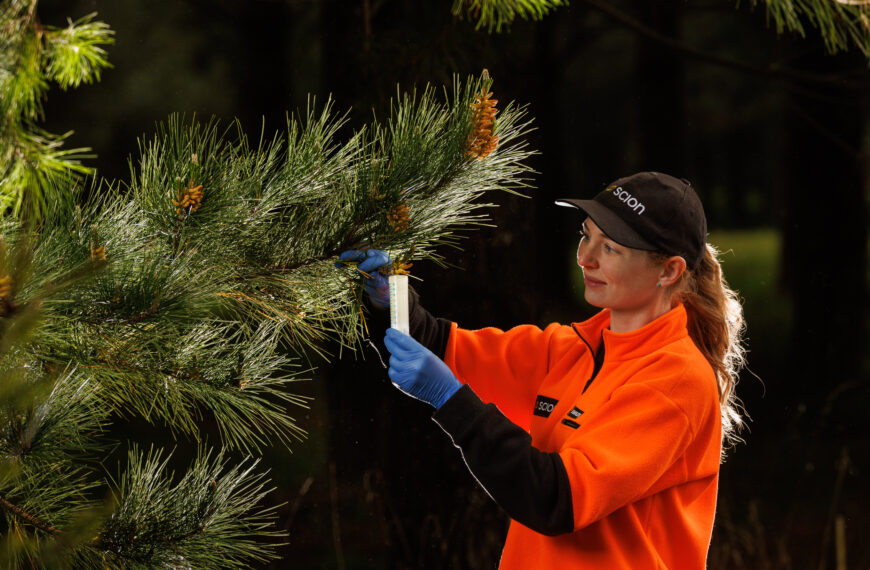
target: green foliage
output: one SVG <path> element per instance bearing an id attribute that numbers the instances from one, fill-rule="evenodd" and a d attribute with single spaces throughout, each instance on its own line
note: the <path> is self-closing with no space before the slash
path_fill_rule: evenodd
<path id="1" fill-rule="evenodd" d="M 495 190 L 516 192 L 527 185 L 529 153 L 520 137 L 530 129 L 523 110 L 508 104 L 491 134 L 480 129 L 470 103 L 491 87 L 489 78 L 470 78 L 441 99 L 433 88 L 396 97 L 387 120 L 362 127 L 343 144 L 335 139 L 345 120 L 328 103 L 317 111 L 313 102 L 302 116 L 288 119 L 286 131 L 251 145 L 241 128 L 173 116 L 143 141 L 128 184 L 95 182 L 83 204 L 57 203 L 34 230 L 15 218 L 0 219 L 0 231 L 15 254 L 0 258 L 0 339 L 8 349 L 0 358 L 5 374 L 45 388 L 28 393 L 0 417 L 0 447 L 11 460 L 0 485 L 0 509 L 6 514 L 9 565 L 25 567 L 28 559 L 71 561 L 86 567 L 239 567 L 274 557 L 273 513 L 258 506 L 268 487 L 264 474 L 255 473 L 256 460 L 231 461 L 228 453 L 248 457 L 275 443 L 286 445 L 306 434 L 289 413 L 292 406 L 307 407 L 308 397 L 294 393 L 295 384 L 306 377 L 305 359 L 333 348 L 356 349 L 365 335 L 361 285 L 355 270 L 334 268 L 338 254 L 349 247 L 380 247 L 402 260 L 438 259 L 438 245 L 458 245 L 457 231 L 485 223 L 483 194 Z M 168 472 L 166 453 L 133 451 L 116 484 L 107 479 L 96 461 L 106 425 L 117 415 L 139 417 L 201 444 L 200 456 L 179 480 Z M 498 135 L 498 148 L 481 160 L 468 154 L 473 138 Z M 208 424 L 217 426 L 219 453 L 205 446 Z M 101 495 L 109 488 L 115 498 L 108 517 L 101 513 Z M 9 336 L 32 307 L 27 336 Z"/>
<path id="2" fill-rule="evenodd" d="M 43 302 L 53 295 L 75 286 L 99 269 L 101 264 L 89 262 L 71 266 L 54 281 L 39 288 L 26 300 L 15 302 L 22 285 L 30 280 L 33 273 L 33 250 L 30 230 L 23 226 L 19 237 L 9 252 L 4 239 L 0 241 L 0 410 L 0 506 L 6 515 L 4 539 L 0 545 L 0 556 L 6 562 L 5 567 L 13 567 L 39 557 L 44 538 L 56 536 L 64 527 L 84 528 L 82 521 L 92 506 L 86 495 L 99 484 L 86 460 L 104 449 L 104 444 L 94 439 L 106 423 L 110 409 L 102 405 L 98 398 L 98 385 L 82 377 L 72 364 L 61 368 L 35 358 L 28 347 L 38 341 L 43 313 Z M 39 528 L 40 534 L 29 532 L 32 526 Z"/>
<path id="3" fill-rule="evenodd" d="M 806 38 L 808 26 L 818 30 L 828 52 L 835 53 L 857 47 L 866 57 L 870 58 L 870 6 L 865 0 L 762 0 L 768 17 L 780 35 L 785 32 L 795 32 Z M 539 20 L 556 8 L 568 5 L 567 0 L 453 0 L 452 13 L 456 16 L 474 21 L 476 31 L 485 28 L 490 33 L 509 28 L 516 18 Z M 755 8 L 760 0 L 750 0 L 750 5 Z M 594 7 L 598 0 L 587 2 Z"/>
<path id="4" fill-rule="evenodd" d="M 5 135 L 4 139 L 13 143 L 5 149 L 4 156 L 8 158 L 5 167 L 0 167 L 3 177 L 0 181 L 0 209 L 20 216 L 26 205 L 30 215 L 39 218 L 57 201 L 71 202 L 73 198 L 71 191 L 64 189 L 73 188 L 81 176 L 93 172 L 90 167 L 82 165 L 81 160 L 93 156 L 85 153 L 90 149 L 85 148 L 63 149 L 63 141 L 73 133 L 54 135 L 32 126 L 26 128 L 10 129 Z"/>
<path id="5" fill-rule="evenodd" d="M 207 451 L 200 451 L 197 460 L 175 485 L 167 465 L 170 459 L 153 450 L 146 455 L 134 448 L 129 455 L 129 468 L 119 481 L 116 511 L 102 529 L 95 543 L 77 554 L 88 567 L 100 567 L 134 569 L 190 567 L 213 568 L 237 568 L 275 558 L 264 547 L 262 540 L 277 539 L 281 534 L 274 530 L 274 507 L 257 506 L 269 491 L 266 475 L 254 471 L 258 461 L 231 462 L 222 455 L 213 456 Z"/>
<path id="6" fill-rule="evenodd" d="M 778 34 L 788 31 L 797 33 L 806 37 L 806 22 L 812 27 L 818 29 L 827 50 L 831 53 L 848 50 L 852 46 L 857 47 L 866 57 L 870 59 L 870 16 L 867 11 L 870 7 L 866 2 L 851 0 L 764 0 L 768 18 L 773 21 Z M 758 0 L 751 0 L 751 5 L 756 7 Z"/>
<path id="7" fill-rule="evenodd" d="M 47 60 L 46 73 L 64 89 L 71 87 L 77 87 L 82 83 L 91 83 L 99 80 L 102 69 L 111 67 L 106 57 L 106 53 L 102 46 L 112 43 L 112 32 L 106 23 L 92 20 L 97 16 L 95 12 L 74 22 L 70 19 L 68 26 L 64 28 L 47 27 L 44 33 Z"/>
<path id="8" fill-rule="evenodd" d="M 63 143 L 70 134 L 55 135 L 38 128 L 35 123 L 43 119 L 42 103 L 52 81 L 64 89 L 99 80 L 101 70 L 109 66 L 103 46 L 112 44 L 112 32 L 105 23 L 93 21 L 94 13 L 62 28 L 43 26 L 37 20 L 35 0 L 8 0 L 0 10 L 0 121 L 0 210 L 18 215 L 26 208 L 29 214 L 39 219 L 55 202 L 71 200 L 71 190 L 82 176 L 93 171 L 80 162 L 89 157 L 87 148 L 63 149 Z"/>
<path id="9" fill-rule="evenodd" d="M 517 17 L 524 19 L 540 20 L 554 8 L 567 5 L 567 0 L 454 0 L 452 11 L 454 15 L 477 21 L 475 29 L 486 27 L 488 32 L 501 32 L 503 27 L 509 27 Z"/>
<path id="10" fill-rule="evenodd" d="M 748 340 L 751 348 L 753 341 L 761 341 L 772 352 L 781 351 L 783 359 L 787 357 L 785 353 L 787 339 L 781 332 L 790 329 L 792 318 L 790 301 L 781 291 L 778 271 L 781 246 L 779 236 L 771 229 L 746 231 L 714 231 L 708 239 L 722 252 L 720 257 L 724 272 L 730 286 L 738 292 L 742 300 L 748 328 Z"/>

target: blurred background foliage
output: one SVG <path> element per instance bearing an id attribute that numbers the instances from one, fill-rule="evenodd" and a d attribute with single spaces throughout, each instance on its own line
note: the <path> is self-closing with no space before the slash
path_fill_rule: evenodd
<path id="1" fill-rule="evenodd" d="M 870 564 L 868 497 L 868 311 L 867 220 L 870 74 L 865 55 L 857 47 L 831 55 L 817 29 L 777 34 L 762 5 L 716 0 L 620 0 L 609 3 L 582 0 L 554 9 L 540 21 L 520 21 L 493 35 L 450 13 L 450 3 L 413 0 L 41 0 L 41 21 L 52 26 L 95 12 L 117 33 L 101 83 L 67 92 L 52 92 L 45 103 L 45 128 L 54 133 L 75 130 L 68 145 L 92 148 L 98 157 L 84 162 L 109 179 L 129 177 L 127 158 L 137 153 L 136 140 L 173 112 L 238 119 L 251 134 L 281 129 L 287 112 L 304 109 L 308 95 L 332 96 L 338 109 L 350 108 L 350 127 L 382 115 L 397 85 L 450 84 L 452 76 L 490 71 L 497 99 L 527 103 L 538 128 L 528 139 L 542 153 L 533 160 L 537 187 L 529 198 L 498 196 L 493 228 L 470 233 L 461 250 L 443 252 L 456 268 L 416 265 L 417 287 L 427 308 L 468 328 L 581 320 L 594 311 L 583 303 L 574 260 L 577 216 L 552 205 L 555 198 L 592 195 L 614 178 L 640 169 L 661 170 L 692 179 L 707 208 L 712 242 L 723 248 L 726 275 L 745 300 L 751 354 L 739 391 L 753 420 L 742 445 L 725 462 L 709 568 L 867 568 Z M 419 403 L 395 394 L 373 352 L 323 365 L 307 388 L 315 403 L 299 420 L 311 435 L 290 454 L 278 448 L 265 453 L 278 490 L 267 499 L 281 505 L 280 526 L 290 534 L 281 567 L 316 568 L 493 568 L 508 522 L 469 477 L 458 455 Z M 158 440 L 170 437 L 132 422 L 127 428 Z"/>

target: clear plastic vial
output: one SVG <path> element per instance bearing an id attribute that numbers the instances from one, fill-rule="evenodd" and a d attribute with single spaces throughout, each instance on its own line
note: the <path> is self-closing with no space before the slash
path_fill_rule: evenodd
<path id="1" fill-rule="evenodd" d="M 408 283 L 408 275 L 390 275 L 388 279 L 389 280 L 390 302 L 390 309 L 391 327 L 395 328 L 404 333 L 409 335 Z"/>

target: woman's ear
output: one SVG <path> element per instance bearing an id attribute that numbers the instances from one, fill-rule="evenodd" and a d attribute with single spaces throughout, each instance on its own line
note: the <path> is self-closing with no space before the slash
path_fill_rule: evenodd
<path id="1" fill-rule="evenodd" d="M 659 282 L 662 287 L 668 287 L 678 282 L 685 271 L 687 267 L 685 259 L 680 256 L 672 256 L 667 259 L 662 266 L 662 269 L 659 278 Z"/>

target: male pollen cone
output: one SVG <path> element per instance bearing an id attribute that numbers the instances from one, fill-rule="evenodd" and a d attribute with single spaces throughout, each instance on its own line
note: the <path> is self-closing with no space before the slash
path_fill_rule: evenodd
<path id="1" fill-rule="evenodd" d="M 471 104 L 474 122 L 471 133 L 469 134 L 467 156 L 482 160 L 497 148 L 499 137 L 493 135 L 493 127 L 497 111 L 496 106 L 498 100 L 492 99 L 492 92 L 481 93 L 475 97 L 475 102 Z"/>

